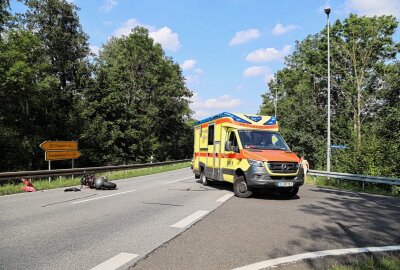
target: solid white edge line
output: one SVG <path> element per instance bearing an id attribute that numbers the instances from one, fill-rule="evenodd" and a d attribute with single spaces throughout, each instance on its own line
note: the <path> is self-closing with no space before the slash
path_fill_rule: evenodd
<path id="1" fill-rule="evenodd" d="M 187 217 L 172 225 L 170 226 L 172 227 L 179 228 L 183 228 L 194 222 L 202 217 L 208 213 L 210 212 L 208 211 L 198 210 L 200 211 L 198 211 Z"/>
<path id="2" fill-rule="evenodd" d="M 395 246 L 371 247 L 357 248 L 341 249 L 312 252 L 300 254 L 268 260 L 249 265 L 233 269 L 231 270 L 258 270 L 277 266 L 281 264 L 297 262 L 303 260 L 309 259 L 313 259 L 328 256 L 336 256 L 341 255 L 363 253 L 372 252 L 395 251 L 400 250 L 400 245 Z"/>
<path id="3" fill-rule="evenodd" d="M 118 268 L 138 256 L 137 254 L 125 253 L 123 252 L 119 254 L 106 261 L 95 267 L 90 270 L 113 270 Z"/>
<path id="4" fill-rule="evenodd" d="M 235 195 L 233 194 L 227 194 L 223 196 L 215 201 L 219 202 L 225 202 L 226 201 L 233 196 Z"/>
<path id="5" fill-rule="evenodd" d="M 73 202 L 70 204 L 76 204 L 84 202 L 93 201 L 91 200 L 96 200 L 109 197 L 114 196 L 115 196 L 131 192 L 135 191 L 137 190 L 131 190 L 123 192 L 107 195 L 105 196 L 97 197 L 93 198 L 79 201 Z"/>
<path id="6" fill-rule="evenodd" d="M 165 184 L 168 184 L 178 182 L 184 180 L 190 179 L 194 177 L 192 176 L 190 177 L 189 177 L 181 179 L 170 181 Z"/>

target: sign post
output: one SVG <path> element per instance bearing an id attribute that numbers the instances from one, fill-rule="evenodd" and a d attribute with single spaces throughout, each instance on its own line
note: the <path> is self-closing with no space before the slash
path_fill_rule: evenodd
<path id="1" fill-rule="evenodd" d="M 54 160 L 66 160 L 71 159 L 72 161 L 72 168 L 74 168 L 74 159 L 75 159 L 79 158 L 81 154 L 78 150 L 78 142 L 74 141 L 46 141 L 42 143 L 41 142 L 40 146 L 44 151 L 45 149 L 45 160 L 49 162 L 48 164 L 49 172 L 51 169 L 51 161 Z M 49 177 L 49 182 L 51 181 L 51 177 Z"/>

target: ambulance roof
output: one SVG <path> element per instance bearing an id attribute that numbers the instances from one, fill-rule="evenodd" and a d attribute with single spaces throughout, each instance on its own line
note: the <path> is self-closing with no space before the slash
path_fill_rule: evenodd
<path id="1" fill-rule="evenodd" d="M 264 116 L 260 115 L 248 114 L 236 113 L 222 112 L 222 113 L 209 117 L 199 121 L 195 122 L 195 126 L 207 123 L 207 122 L 211 122 L 221 118 L 230 118 L 235 122 L 242 124 L 258 126 L 275 126 L 277 129 L 277 121 L 275 117 L 273 116 Z"/>

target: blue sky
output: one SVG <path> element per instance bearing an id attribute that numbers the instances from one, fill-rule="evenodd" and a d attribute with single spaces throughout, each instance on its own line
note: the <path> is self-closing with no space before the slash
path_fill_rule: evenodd
<path id="1" fill-rule="evenodd" d="M 350 12 L 366 16 L 389 14 L 400 17 L 400 0 L 303 0 L 299 1 L 289 0 L 272 1 L 268 0 L 168 0 L 68 0 L 81 8 L 78 13 L 84 30 L 89 36 L 89 41 L 92 51 L 97 52 L 111 36 L 128 35 L 131 29 L 138 25 L 147 27 L 155 41 L 161 44 L 167 54 L 182 66 L 188 88 L 194 92 L 191 107 L 194 111 L 194 118 L 201 119 L 224 111 L 250 113 L 257 113 L 262 101 L 261 94 L 268 91 L 267 83 L 276 71 L 284 66 L 284 57 L 293 51 L 296 39 L 300 41 L 309 34 L 318 33 L 326 24 L 326 16 L 322 8 L 329 5 L 332 10 L 331 21 L 347 17 Z M 399 31 L 397 31 L 395 40 L 399 40 Z M 16 6 L 13 0 L 12 7 Z"/>

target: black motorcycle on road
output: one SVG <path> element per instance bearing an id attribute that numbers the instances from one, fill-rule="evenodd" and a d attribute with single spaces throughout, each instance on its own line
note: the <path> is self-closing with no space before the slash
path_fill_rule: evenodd
<path id="1" fill-rule="evenodd" d="M 118 186 L 116 184 L 108 181 L 107 177 L 103 176 L 99 178 L 98 178 L 94 175 L 87 173 L 85 173 L 82 178 L 81 181 L 81 189 L 83 185 L 93 189 L 114 189 Z"/>

